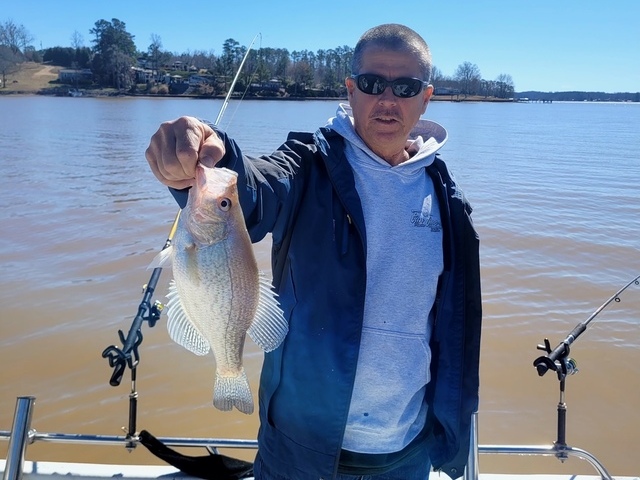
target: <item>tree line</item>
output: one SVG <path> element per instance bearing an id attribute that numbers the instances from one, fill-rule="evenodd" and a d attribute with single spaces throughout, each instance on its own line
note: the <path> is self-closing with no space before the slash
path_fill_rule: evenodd
<path id="1" fill-rule="evenodd" d="M 518 100 L 525 100 L 537 102 L 539 101 L 546 102 L 552 101 L 569 102 L 640 102 L 640 92 L 619 92 L 615 93 L 575 91 L 550 92 L 530 91 L 524 91 L 517 94 Z"/>
<path id="2" fill-rule="evenodd" d="M 164 50 L 160 35 L 152 34 L 147 51 L 138 51 L 134 42 L 134 35 L 127 31 L 125 23 L 115 18 L 110 21 L 99 19 L 90 30 L 92 47 L 83 46 L 82 35 L 75 31 L 69 47 L 59 46 L 39 51 L 32 46 L 33 37 L 23 25 L 16 25 L 11 19 L 0 24 L 0 70 L 3 75 L 10 74 L 24 61 L 44 62 L 72 69 L 91 69 L 91 82 L 102 87 L 111 87 L 119 90 L 158 89 L 157 84 L 170 77 L 187 79 L 189 75 L 196 73 L 213 80 L 198 85 L 198 94 L 218 95 L 226 92 L 248 49 L 232 38 L 225 40 L 221 54 L 217 55 L 212 51 L 196 51 L 177 54 Z M 330 49 L 289 51 L 285 48 L 259 48 L 250 50 L 236 87 L 236 91 L 248 91 L 250 86 L 254 94 L 271 95 L 320 96 L 341 96 L 345 94 L 344 80 L 350 73 L 353 49 L 347 45 Z M 457 67 L 453 75 L 447 76 L 434 65 L 431 82 L 438 93 L 462 95 L 479 95 L 487 97 L 510 98 L 514 97 L 514 82 L 509 74 L 501 74 L 494 80 L 483 79 L 478 66 L 467 61 Z M 141 86 L 141 75 L 145 82 Z"/>

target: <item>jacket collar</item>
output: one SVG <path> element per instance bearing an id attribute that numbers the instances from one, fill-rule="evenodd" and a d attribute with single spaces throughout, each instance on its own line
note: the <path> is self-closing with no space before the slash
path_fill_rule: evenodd
<path id="1" fill-rule="evenodd" d="M 355 225 L 365 243 L 365 228 L 364 217 L 360 200 L 355 186 L 355 182 L 352 169 L 345 155 L 345 139 L 333 130 L 325 127 L 322 127 L 314 133 L 314 139 L 324 161 L 331 181 L 339 198 L 351 220 Z"/>

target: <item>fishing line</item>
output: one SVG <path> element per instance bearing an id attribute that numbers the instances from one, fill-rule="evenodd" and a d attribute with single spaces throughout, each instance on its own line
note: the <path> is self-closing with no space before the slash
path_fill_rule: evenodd
<path id="1" fill-rule="evenodd" d="M 226 129 L 228 129 L 230 125 L 233 121 L 239 109 L 241 101 L 244 100 L 253 80 L 257 73 L 257 64 L 248 80 L 245 86 L 245 88 L 231 116 L 226 123 Z M 261 33 L 258 33 L 249 46 L 245 58 L 247 58 L 253 44 L 258 36 L 260 37 L 259 50 L 262 48 L 262 37 Z M 244 63 L 244 59 L 238 71 L 238 76 L 242 70 L 242 66 Z"/>
<path id="2" fill-rule="evenodd" d="M 238 79 L 242 71 L 242 69 L 248 57 L 253 45 L 258 37 L 259 35 L 262 42 L 261 33 L 258 33 L 253 39 L 248 48 L 240 64 L 236 74 L 234 78 L 228 91 L 222 106 L 214 123 L 217 127 L 221 119 L 225 112 Z M 241 102 L 243 100 L 250 85 L 253 73 L 249 81 L 246 86 L 244 91 L 240 99 Z M 239 106 L 239 102 L 238 105 L 227 125 L 231 123 Z"/>

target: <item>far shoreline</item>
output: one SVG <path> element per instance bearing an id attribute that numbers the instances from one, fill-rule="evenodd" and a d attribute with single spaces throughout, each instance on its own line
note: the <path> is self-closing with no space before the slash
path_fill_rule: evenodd
<path id="1" fill-rule="evenodd" d="M 62 68 L 57 66 L 25 62 L 18 71 L 9 75 L 4 86 L 0 88 L 0 98 L 4 95 L 31 95 L 85 97 L 132 97 L 161 98 L 218 99 L 227 98 L 222 95 L 212 96 L 208 95 L 178 94 L 164 94 L 150 93 L 142 90 L 132 93 L 128 91 L 121 91 L 111 88 L 82 88 L 72 85 L 59 83 L 59 74 Z M 466 103 L 548 103 L 561 102 L 612 103 L 640 103 L 640 92 L 633 93 L 573 92 L 542 92 L 532 91 L 516 93 L 513 98 L 506 99 L 476 95 L 472 96 L 465 96 L 461 94 L 433 95 L 430 101 L 439 102 Z M 346 96 L 328 97 L 270 96 L 243 96 L 234 94 L 231 99 L 290 101 L 335 101 L 342 102 L 347 101 Z M 144 89 L 144 84 L 139 86 Z"/>
<path id="2" fill-rule="evenodd" d="M 0 90 L 0 97 L 7 95 L 32 95 L 67 97 L 83 97 L 94 98 L 107 97 L 122 98 L 126 97 L 157 98 L 179 98 L 199 100 L 214 99 L 225 99 L 227 95 L 202 95 L 171 93 L 160 94 L 143 91 L 144 85 L 141 85 L 141 89 L 134 92 L 110 88 L 74 85 L 59 82 L 60 67 L 27 62 L 21 66 L 20 70 L 11 76 Z M 347 102 L 347 95 L 341 96 L 322 97 L 292 96 L 270 96 L 240 95 L 234 93 L 230 99 L 288 101 L 326 101 Z M 454 95 L 432 95 L 431 101 L 466 102 L 480 102 L 513 103 L 514 99 L 500 99 L 492 97 L 468 96 L 452 94 Z"/>
<path id="3" fill-rule="evenodd" d="M 40 96 L 102 98 L 111 97 L 116 98 L 178 98 L 200 100 L 225 100 L 225 95 L 206 96 L 200 95 L 168 94 L 133 93 L 119 92 L 113 89 L 81 89 L 77 90 L 71 87 L 67 87 L 46 88 L 37 90 L 0 89 L 0 96 Z M 271 96 L 245 96 L 233 95 L 230 100 L 289 101 L 347 101 L 347 97 L 310 97 L 288 96 L 283 97 Z M 459 103 L 466 102 L 515 103 L 519 101 L 512 99 L 502 99 L 491 97 L 452 95 L 432 95 L 430 101 L 442 101 Z"/>

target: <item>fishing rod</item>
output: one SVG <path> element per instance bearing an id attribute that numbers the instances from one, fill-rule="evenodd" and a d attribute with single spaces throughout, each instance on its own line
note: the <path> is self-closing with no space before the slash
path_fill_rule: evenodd
<path id="1" fill-rule="evenodd" d="M 139 347 L 143 340 L 141 328 L 144 322 L 148 322 L 150 327 L 154 327 L 159 318 L 164 307 L 158 300 L 151 304 L 156 287 L 162 271 L 162 267 L 155 267 L 148 282 L 143 289 L 143 297 L 131 326 L 125 338 L 123 330 L 118 330 L 118 335 L 122 344 L 121 348 L 111 345 L 102 351 L 102 357 L 107 359 L 113 371 L 109 381 L 110 386 L 119 386 L 121 382 L 126 368 L 129 367 L 131 374 L 131 391 L 129 395 L 129 425 L 127 431 L 128 442 L 126 447 L 130 449 L 135 447 L 134 436 L 136 432 L 137 403 L 136 378 L 137 366 L 140 360 Z M 238 68 L 215 121 L 214 126 L 218 125 L 230 101 L 231 95 L 254 43 L 260 34 L 258 32 L 251 42 Z M 181 210 L 178 210 L 169 233 L 162 250 L 170 246 L 177 228 Z"/>
<path id="2" fill-rule="evenodd" d="M 259 32 L 253 39 L 248 48 L 238 68 L 238 70 L 232 82 L 228 92 L 223 103 L 214 123 L 215 126 L 217 126 L 224 114 L 229 103 L 230 98 L 243 67 L 248 57 L 253 45 L 260 34 Z"/>
<path id="3" fill-rule="evenodd" d="M 562 462 L 568 459 L 568 447 L 566 441 L 566 428 L 567 406 L 565 399 L 566 378 L 578 372 L 577 364 L 575 360 L 569 357 L 570 346 L 587 328 L 590 322 L 596 317 L 612 302 L 620 302 L 620 295 L 633 284 L 640 285 L 640 274 L 621 288 L 598 308 L 584 321 L 580 323 L 552 350 L 548 338 L 544 338 L 544 345 L 538 345 L 536 349 L 545 351 L 547 355 L 538 357 L 533 363 L 537 370 L 539 376 L 545 375 L 548 370 L 556 371 L 559 382 L 559 400 L 557 406 L 557 423 L 556 428 L 557 436 L 554 444 L 555 456 Z"/>
<path id="4" fill-rule="evenodd" d="M 544 345 L 538 345 L 537 349 L 546 351 L 547 355 L 539 357 L 533 362 L 536 368 L 539 376 L 544 376 L 549 369 L 565 375 L 576 365 L 566 364 L 566 359 L 570 351 L 570 346 L 587 328 L 590 322 L 604 310 L 613 301 L 620 302 L 619 295 L 633 284 L 640 285 L 640 275 L 638 275 L 619 290 L 606 301 L 586 320 L 578 324 L 555 349 L 551 350 L 549 340 L 545 338 Z"/>

